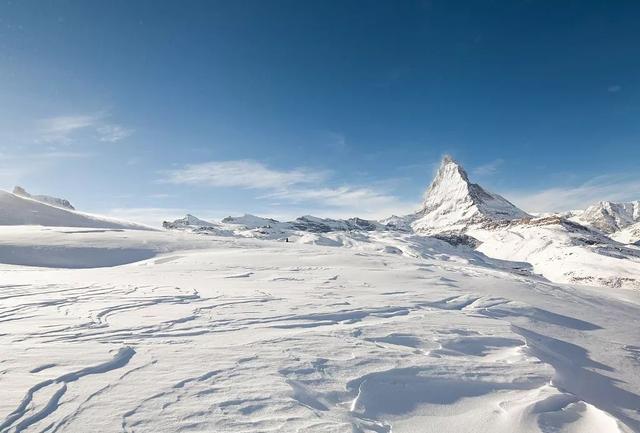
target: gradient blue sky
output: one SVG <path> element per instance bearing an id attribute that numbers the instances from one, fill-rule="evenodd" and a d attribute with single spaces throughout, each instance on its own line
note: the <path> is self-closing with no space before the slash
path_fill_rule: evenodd
<path id="1" fill-rule="evenodd" d="M 34 192 L 66 197 L 80 209 L 152 222 L 189 212 L 206 219 L 247 212 L 284 218 L 304 214 L 372 217 L 404 213 L 416 207 L 439 159 L 447 152 L 463 163 L 473 179 L 531 211 L 577 208 L 602 199 L 640 199 L 640 2 L 636 1 L 268 1 L 29 1 L 1 2 L 0 8 L 0 188 L 9 189 L 17 183 Z"/>

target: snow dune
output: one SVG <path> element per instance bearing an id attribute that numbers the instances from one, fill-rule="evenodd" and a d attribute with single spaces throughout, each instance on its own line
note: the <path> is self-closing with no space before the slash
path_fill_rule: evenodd
<path id="1" fill-rule="evenodd" d="M 627 433 L 640 431 L 640 344 L 640 298 L 637 292 L 612 288 L 607 291 L 553 284 L 534 276 L 456 256 L 455 248 L 438 250 L 440 243 L 429 244 L 433 251 L 418 258 L 372 250 L 176 233 L 101 230 L 78 233 L 56 228 L 30 228 L 32 243 L 81 247 L 100 244 L 107 248 L 145 246 L 155 257 L 121 266 L 86 269 L 69 269 L 0 265 L 0 345 L 6 349 L 0 363 L 0 432 L 174 432 L 178 431 L 407 432 L 508 432 Z M 3 244 L 18 245 L 25 236 L 2 229 Z"/>

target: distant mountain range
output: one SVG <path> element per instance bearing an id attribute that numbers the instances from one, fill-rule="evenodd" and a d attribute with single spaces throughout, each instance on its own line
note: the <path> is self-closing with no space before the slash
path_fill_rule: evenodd
<path id="1" fill-rule="evenodd" d="M 205 221 L 189 215 L 182 219 L 162 224 L 167 229 L 217 235 L 251 237 L 339 246 L 365 248 L 377 245 L 379 250 L 420 257 L 434 245 L 422 241 L 426 237 L 446 242 L 457 249 L 461 255 L 472 251 L 481 253 L 490 258 L 517 263 L 526 263 L 532 271 L 557 282 L 602 286 L 640 288 L 640 202 L 622 203 L 602 202 L 582 211 L 567 212 L 536 217 L 520 209 L 502 196 L 488 191 L 478 184 L 472 183 L 463 167 L 451 157 L 445 156 L 434 179 L 426 191 L 422 207 L 415 213 L 403 216 L 395 216 L 379 221 L 373 221 L 356 218 L 340 220 L 305 216 L 286 222 L 249 215 L 225 218 L 218 222 Z"/>
<path id="2" fill-rule="evenodd" d="M 444 251 L 455 254 L 463 259 L 517 271 L 539 274 L 555 282 L 617 287 L 640 288 L 640 201 L 625 203 L 601 202 L 581 211 L 566 212 L 535 217 L 520 209 L 505 198 L 471 182 L 464 168 L 448 155 L 443 159 L 435 177 L 425 193 L 422 207 L 414 213 L 375 221 L 358 218 L 342 219 L 320 218 L 308 215 L 284 222 L 252 215 L 225 218 L 220 221 L 207 221 L 191 215 L 163 224 L 164 229 L 205 235 L 246 237 L 354 248 L 420 257 Z M 0 225 L 32 225 L 136 229 L 150 229 L 142 225 L 76 212 L 68 200 L 42 195 L 31 195 L 19 186 L 12 193 L 0 192 Z"/>

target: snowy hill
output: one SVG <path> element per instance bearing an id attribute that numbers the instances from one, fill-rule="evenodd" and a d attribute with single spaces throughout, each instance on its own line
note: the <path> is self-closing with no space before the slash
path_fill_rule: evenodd
<path id="1" fill-rule="evenodd" d="M 46 204 L 71 210 L 75 210 L 75 209 L 68 200 L 60 198 L 44 195 L 33 195 L 29 193 L 23 188 L 19 186 L 14 186 L 13 194 L 23 197 L 32 199 Z"/>
<path id="2" fill-rule="evenodd" d="M 51 205 L 38 200 L 0 190 L 0 225 L 36 225 L 60 227 L 69 227 L 112 228 L 120 228 L 144 230 L 152 230 L 148 226 L 84 213 Z"/>
<path id="3" fill-rule="evenodd" d="M 518 208 L 501 196 L 487 191 L 477 184 L 471 183 L 466 172 L 463 167 L 449 156 L 445 156 L 441 163 L 436 176 L 426 191 L 422 207 L 416 215 L 412 225 L 415 231 L 425 233 L 434 233 L 440 231 L 448 231 L 463 228 L 473 224 L 478 224 L 489 221 L 508 221 L 530 217 L 527 213 Z"/>

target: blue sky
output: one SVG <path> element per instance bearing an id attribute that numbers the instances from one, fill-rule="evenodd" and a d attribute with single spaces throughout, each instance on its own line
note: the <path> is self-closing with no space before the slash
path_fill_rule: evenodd
<path id="1" fill-rule="evenodd" d="M 9 189 L 17 183 L 34 192 L 63 196 L 83 210 L 152 222 L 190 212 L 206 219 L 247 212 L 284 218 L 304 214 L 377 217 L 408 212 L 417 206 L 441 156 L 448 152 L 464 164 L 473 179 L 530 211 L 576 208 L 601 199 L 624 200 L 640 198 L 640 39 L 640 3 L 636 1 L 284 1 L 30 1 L 0 2 L 0 188 Z"/>

